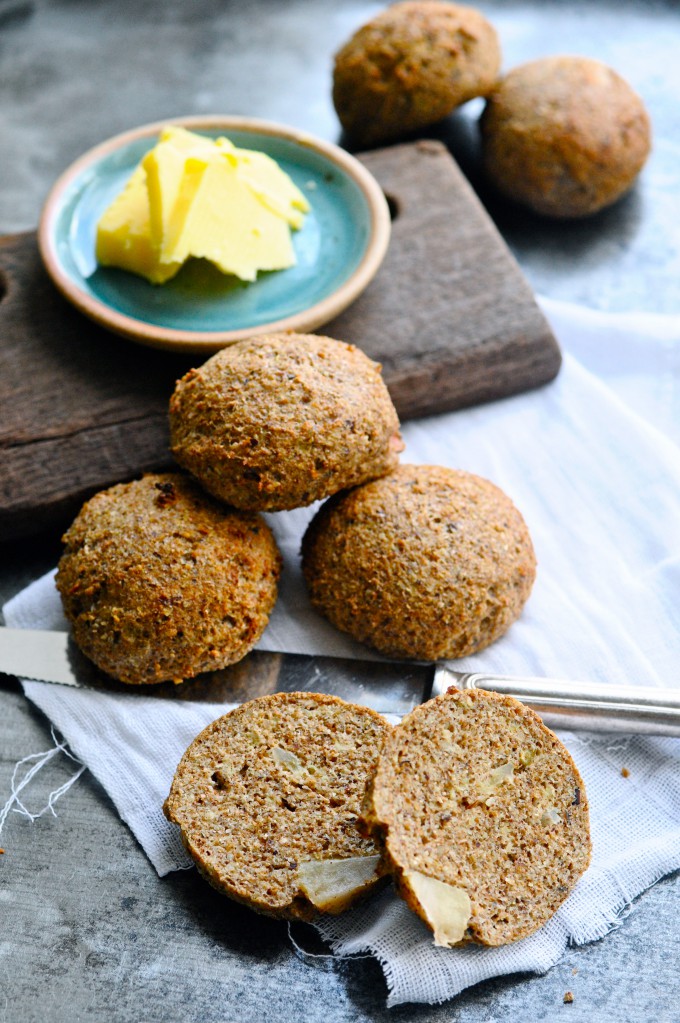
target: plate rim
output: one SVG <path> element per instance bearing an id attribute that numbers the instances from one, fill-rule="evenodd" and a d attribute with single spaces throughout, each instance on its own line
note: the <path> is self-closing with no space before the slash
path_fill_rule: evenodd
<path id="1" fill-rule="evenodd" d="M 38 245 L 44 268 L 62 295 L 87 317 L 115 334 L 151 347 L 189 352 L 196 351 L 212 352 L 244 338 L 269 333 L 312 331 L 339 315 L 364 291 L 379 269 L 387 250 L 391 232 L 391 216 L 384 192 L 369 170 L 352 155 L 333 143 L 323 140 L 304 130 L 269 120 L 238 115 L 206 114 L 175 117 L 147 123 L 117 134 L 89 149 L 68 166 L 52 186 L 43 205 L 38 227 Z M 370 218 L 368 243 L 359 264 L 348 278 L 335 290 L 309 307 L 294 314 L 251 327 L 201 332 L 160 326 L 122 313 L 86 292 L 65 272 L 57 253 L 55 227 L 63 198 L 71 185 L 86 169 L 124 146 L 141 138 L 157 134 L 168 125 L 176 125 L 193 130 L 249 131 L 287 140 L 316 152 L 344 171 L 360 189 L 366 201 Z"/>

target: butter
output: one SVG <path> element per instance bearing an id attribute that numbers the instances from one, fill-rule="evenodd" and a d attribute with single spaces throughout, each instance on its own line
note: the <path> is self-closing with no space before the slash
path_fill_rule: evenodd
<path id="1" fill-rule="evenodd" d="M 219 138 L 216 143 L 223 151 L 232 152 L 237 158 L 237 172 L 239 177 L 270 210 L 285 218 L 293 229 L 300 229 L 304 221 L 304 214 L 309 211 L 309 204 L 304 195 L 271 157 L 264 153 L 243 149 L 236 149 L 227 139 Z"/>
<path id="2" fill-rule="evenodd" d="M 170 126 L 161 132 L 158 143 L 144 158 L 142 162 L 146 175 L 150 213 L 150 225 L 153 244 L 161 249 L 172 226 L 173 218 L 186 214 L 203 172 L 212 156 L 217 152 L 213 141 L 181 128 Z"/>
<path id="3" fill-rule="evenodd" d="M 163 283 L 173 277 L 180 268 L 180 264 L 160 264 L 156 248 L 152 242 L 150 226 L 150 209 L 144 167 L 137 166 L 125 188 L 107 209 L 98 224 L 96 240 L 96 259 L 100 265 L 118 267 L 147 278 L 153 283 Z"/>
<path id="4" fill-rule="evenodd" d="M 218 158 L 207 161 L 198 156 L 186 156 L 184 179 L 191 194 L 183 195 L 181 188 L 167 224 L 160 252 L 160 263 L 182 263 L 191 257 L 207 258 L 226 274 L 234 274 L 243 280 L 254 281 L 259 270 L 279 270 L 295 265 L 295 258 L 288 222 L 263 204 L 247 185 L 242 182 L 233 163 L 218 152 Z"/>
<path id="5" fill-rule="evenodd" d="M 171 125 L 162 131 L 157 144 L 144 158 L 125 189 L 106 210 L 97 227 L 96 257 L 102 265 L 114 265 L 143 276 L 155 284 L 171 279 L 189 258 L 207 259 L 224 273 L 234 275 L 245 281 L 255 281 L 258 272 L 284 269 L 296 263 L 290 230 L 299 230 L 310 207 L 304 195 L 273 159 L 263 153 L 238 148 L 224 137 L 216 141 Z"/>

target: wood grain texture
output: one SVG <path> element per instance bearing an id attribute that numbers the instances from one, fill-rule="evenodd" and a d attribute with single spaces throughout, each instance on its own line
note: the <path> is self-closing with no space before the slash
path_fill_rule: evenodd
<path id="1" fill-rule="evenodd" d="M 363 162 L 378 180 L 396 212 L 388 255 L 373 285 L 344 313 L 323 330 L 334 336 L 354 341 L 368 354 L 382 363 L 384 376 L 402 420 L 464 407 L 531 389 L 555 378 L 561 362 L 559 348 L 524 276 L 464 175 L 442 144 L 425 140 L 363 155 Z"/>
<path id="2" fill-rule="evenodd" d="M 440 144 L 422 141 L 366 154 L 362 159 L 380 182 L 396 212 L 388 257 L 372 285 L 348 310 L 318 332 L 355 343 L 380 363 L 401 419 L 458 408 L 524 391 L 550 381 L 560 369 L 560 351 L 515 261 L 454 161 Z M 85 498 L 107 485 L 171 465 L 167 431 L 167 404 L 175 382 L 195 361 L 195 356 L 180 356 L 140 346 L 111 335 L 76 312 L 56 290 L 41 265 L 34 232 L 0 239 L 0 541 L 64 528 Z"/>
<path id="3" fill-rule="evenodd" d="M 0 537 L 5 540 L 50 529 L 61 530 L 86 497 L 115 481 L 129 479 L 142 472 L 170 465 L 167 435 L 167 400 L 177 378 L 188 366 L 188 362 L 123 342 L 84 318 L 67 303 L 52 285 L 40 262 L 35 235 L 30 233 L 0 240 L 0 271 L 5 294 L 0 305 Z"/>

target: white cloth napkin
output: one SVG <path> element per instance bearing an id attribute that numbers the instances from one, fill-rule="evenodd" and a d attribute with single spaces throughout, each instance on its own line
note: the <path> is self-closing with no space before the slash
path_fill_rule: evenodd
<path id="1" fill-rule="evenodd" d="M 539 577 L 521 619 L 491 648 L 457 663 L 459 668 L 654 686 L 680 686 L 680 322 L 663 317 L 622 318 L 543 301 L 566 356 L 562 370 L 553 385 L 481 407 L 405 424 L 403 461 L 436 463 L 469 470 L 493 480 L 511 496 L 526 518 L 537 552 Z M 319 921 L 318 928 L 340 955 L 369 950 L 379 958 L 388 981 L 389 1003 L 442 1001 L 486 977 L 522 970 L 544 971 L 558 960 L 568 942 L 585 942 L 604 935 L 637 894 L 667 872 L 680 867 L 680 740 L 562 734 L 585 780 L 590 801 L 594 848 L 593 864 L 553 919 L 533 937 L 500 949 L 436 949 L 427 930 L 389 890 L 352 913 Z M 194 736 L 227 707 L 77 691 L 27 682 L 24 690 L 65 736 L 71 748 L 100 780 L 160 874 L 191 865 L 174 829 L 160 810 L 179 758 Z M 370 654 L 323 622 L 308 605 L 298 566 L 299 540 L 313 509 L 268 516 L 286 559 L 280 599 L 259 648 L 366 658 Z M 8 626 L 66 628 L 50 574 L 24 590 L 4 607 Z"/>

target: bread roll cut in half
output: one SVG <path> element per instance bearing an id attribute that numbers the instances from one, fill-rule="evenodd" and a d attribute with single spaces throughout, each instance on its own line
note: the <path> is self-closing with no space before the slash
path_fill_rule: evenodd
<path id="1" fill-rule="evenodd" d="M 452 946 L 472 942 L 494 947 L 524 938 L 540 928 L 557 910 L 588 866 L 591 851 L 587 800 L 584 785 L 568 751 L 533 711 L 512 698 L 480 690 L 462 691 L 450 689 L 446 694 L 414 709 L 388 736 L 364 804 L 365 828 L 379 841 L 400 894 L 433 931 L 435 945 Z"/>
<path id="2" fill-rule="evenodd" d="M 169 820 L 179 825 L 183 841 L 201 873 L 216 889 L 261 913 L 275 917 L 309 919 L 319 911 L 338 913 L 373 889 L 384 872 L 374 841 L 361 835 L 358 820 L 363 797 L 390 725 L 378 713 L 331 696 L 313 693 L 278 693 L 251 700 L 209 725 L 188 748 L 177 769 L 164 810 Z"/>

